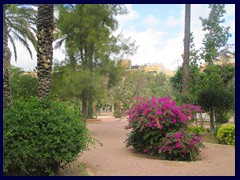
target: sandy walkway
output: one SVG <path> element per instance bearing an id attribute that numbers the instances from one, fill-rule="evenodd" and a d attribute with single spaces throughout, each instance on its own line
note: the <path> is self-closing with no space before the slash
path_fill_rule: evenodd
<path id="1" fill-rule="evenodd" d="M 193 162 L 181 162 L 165 161 L 148 157 L 139 153 L 134 153 L 131 148 L 126 148 L 124 142 L 128 131 L 123 128 L 127 123 L 126 119 L 119 121 L 117 119 L 109 118 L 102 118 L 102 122 L 91 122 L 87 124 L 92 137 L 100 141 L 103 145 L 96 144 L 94 149 L 93 145 L 90 150 L 86 152 L 76 161 L 70 164 L 65 170 L 61 170 L 59 175 L 77 176 L 82 174 L 80 174 L 78 165 L 82 162 L 86 164 L 89 175 L 94 176 L 167 176 L 235 176 L 235 147 L 215 144 L 205 144 L 207 148 L 202 153 L 203 157 L 201 161 Z"/>

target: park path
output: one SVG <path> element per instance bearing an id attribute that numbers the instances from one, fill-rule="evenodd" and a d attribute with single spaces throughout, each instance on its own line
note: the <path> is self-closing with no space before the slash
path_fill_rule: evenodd
<path id="1" fill-rule="evenodd" d="M 89 148 L 91 149 L 83 153 L 76 161 L 72 163 L 63 170 L 60 171 L 59 175 L 68 176 L 78 176 L 82 174 L 79 170 L 79 165 L 81 162 L 85 164 L 89 175 L 92 176 L 235 176 L 235 148 L 236 147 L 216 144 L 205 143 L 206 148 L 202 153 L 202 160 L 194 162 L 185 162 L 165 161 L 143 155 L 143 154 L 134 152 L 131 148 L 126 148 L 124 142 L 126 138 L 126 133 L 130 131 L 123 128 L 127 125 L 127 119 L 115 119 L 110 116 L 105 116 L 108 114 L 104 114 L 104 116 L 98 116 L 102 120 L 99 122 L 88 122 L 87 125 L 90 131 L 91 137 L 101 142 L 103 145 L 97 143 Z"/>

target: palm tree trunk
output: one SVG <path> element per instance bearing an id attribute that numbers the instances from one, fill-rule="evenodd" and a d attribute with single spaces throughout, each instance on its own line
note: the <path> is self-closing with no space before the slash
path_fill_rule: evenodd
<path id="1" fill-rule="evenodd" d="M 191 6 L 190 4 L 186 4 L 185 7 L 185 27 L 184 44 L 184 49 L 183 66 L 183 80 L 182 93 L 184 94 L 188 94 L 189 88 L 189 78 L 190 70 L 189 65 L 190 43 L 190 28 L 191 10 Z"/>
<path id="2" fill-rule="evenodd" d="M 52 45 L 53 41 L 54 19 L 53 8 L 53 4 L 40 4 L 42 5 L 38 5 L 38 11 L 37 28 L 38 32 L 37 33 L 38 42 L 37 51 L 37 69 L 39 85 L 38 86 L 38 94 L 41 99 L 42 99 L 50 95 L 51 87 L 51 78 L 53 53 L 53 49 Z"/>
<path id="3" fill-rule="evenodd" d="M 10 77 L 10 73 L 11 59 L 11 54 L 10 50 L 8 46 L 8 29 L 6 21 L 6 9 L 8 5 L 5 4 L 3 7 L 3 18 L 4 22 L 3 29 L 3 75 L 4 80 L 3 84 L 4 96 L 4 104 L 3 102 L 4 108 L 10 107 L 12 103 L 11 89 L 10 84 L 10 80 L 9 82 Z"/>

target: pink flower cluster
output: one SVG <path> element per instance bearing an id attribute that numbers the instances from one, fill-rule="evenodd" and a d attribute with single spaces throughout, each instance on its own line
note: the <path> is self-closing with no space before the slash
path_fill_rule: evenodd
<path id="1" fill-rule="evenodd" d="M 199 147 L 203 147 L 201 140 L 202 139 L 193 134 L 186 133 L 179 131 L 181 132 L 171 133 L 167 133 L 162 145 L 159 149 L 160 152 L 168 156 L 172 156 L 172 158 L 167 158 L 170 159 L 190 160 L 194 160 L 190 158 L 196 158 L 199 152 Z M 192 157 L 190 157 L 190 152 L 192 152 Z M 173 154 L 175 155 L 171 155 L 172 154 Z"/>
<path id="2" fill-rule="evenodd" d="M 163 98 L 159 98 L 153 97 L 149 100 L 140 97 L 136 97 L 136 103 L 134 107 L 125 113 L 130 116 L 129 117 L 129 124 L 127 127 L 128 130 L 130 128 L 143 130 L 145 128 L 157 128 L 161 129 L 164 127 L 169 126 L 173 124 L 187 124 L 189 119 L 193 119 L 193 113 L 201 111 L 200 107 L 198 106 L 188 105 L 188 104 L 181 106 L 177 106 L 175 105 L 175 101 L 171 101 L 171 98 L 167 97 Z"/>

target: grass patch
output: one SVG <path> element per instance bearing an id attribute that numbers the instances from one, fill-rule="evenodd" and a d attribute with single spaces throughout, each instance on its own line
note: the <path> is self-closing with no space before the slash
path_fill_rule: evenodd
<path id="1" fill-rule="evenodd" d="M 214 134 L 209 132 L 202 132 L 198 135 L 202 138 L 202 141 L 208 143 L 212 143 L 219 144 L 218 140 Z"/>
<path id="2" fill-rule="evenodd" d="M 80 162 L 78 166 L 79 170 L 80 169 L 82 177 L 83 176 L 89 176 L 89 174 L 88 174 L 86 165 L 82 162 Z"/>

